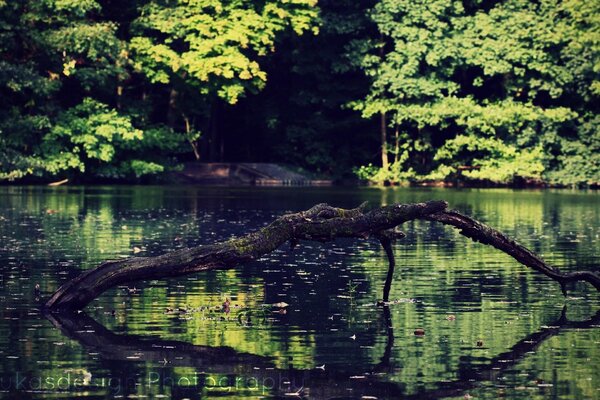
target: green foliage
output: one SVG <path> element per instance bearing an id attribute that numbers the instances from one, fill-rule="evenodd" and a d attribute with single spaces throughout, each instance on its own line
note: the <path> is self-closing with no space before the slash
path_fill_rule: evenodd
<path id="1" fill-rule="evenodd" d="M 205 95 L 215 95 L 233 105 L 248 91 L 254 92 L 265 87 L 266 75 L 258 63 L 259 58 L 274 50 L 276 35 L 289 26 L 298 34 L 310 29 L 316 29 L 312 22 L 316 15 L 316 0 L 268 1 L 263 4 L 257 2 L 200 0 L 181 0 L 169 3 L 150 2 L 143 7 L 135 25 L 136 30 L 140 34 L 131 40 L 136 69 L 145 74 L 151 82 L 168 84 L 176 77 L 184 80 Z"/>
<path id="2" fill-rule="evenodd" d="M 558 168 L 548 173 L 548 178 L 552 183 L 584 186 L 596 184 L 600 181 L 600 116 L 596 115 L 591 115 L 586 118 L 582 118 L 579 123 L 578 136 L 574 138 L 565 138 L 560 142 L 561 152 L 557 158 Z"/>
<path id="3" fill-rule="evenodd" d="M 120 115 L 114 110 L 109 109 L 107 105 L 98 102 L 87 97 L 81 104 L 62 113 L 49 133 L 43 137 L 41 148 L 45 169 L 53 174 L 66 170 L 75 169 L 85 173 L 86 164 L 97 162 L 109 163 L 114 160 L 117 150 L 122 142 L 142 139 L 142 131 L 134 129 L 129 118 Z"/>
<path id="4" fill-rule="evenodd" d="M 204 161 L 278 161 L 330 176 L 346 177 L 354 165 L 358 177 L 382 184 L 432 180 L 459 180 L 477 184 L 535 182 L 577 186 L 600 185 L 598 108 L 600 93 L 600 2 L 578 0 L 431 1 L 387 0 L 359 2 L 344 0 L 300 0 L 233 1 L 214 0 L 137 0 L 133 2 L 110 2 L 95 0 L 25 0 L 12 2 L 0 1 L 0 179 L 17 179 L 32 175 L 47 177 L 61 172 L 82 177 L 133 178 L 160 173 L 194 157 Z M 387 167 L 373 167 L 376 157 Z"/>
<path id="5" fill-rule="evenodd" d="M 61 58 L 62 68 L 61 73 L 66 77 L 76 78 L 87 92 L 99 86 L 113 86 L 111 81 L 124 78 L 129 74 L 124 67 L 128 62 L 124 43 L 116 37 L 117 26 L 113 23 L 96 23 L 92 24 L 80 24 L 61 28 L 50 32 L 45 38 L 45 43 L 63 54 Z"/>
<path id="6" fill-rule="evenodd" d="M 351 167 L 369 160 L 371 147 L 370 122 L 361 118 L 359 114 L 345 107 L 348 99 L 365 96 L 368 89 L 368 81 L 348 57 L 348 49 L 357 38 L 370 34 L 372 24 L 367 17 L 368 3 L 348 0 L 319 0 L 320 9 L 319 32 L 315 34 L 311 32 L 300 37 L 294 34 L 283 35 L 276 52 L 270 55 L 266 64 L 269 68 L 269 82 L 264 92 L 252 99 L 251 112 L 259 117 L 252 129 L 262 135 L 264 145 L 272 155 L 270 159 L 300 166 L 306 170 L 335 177 L 351 177 Z"/>
<path id="7" fill-rule="evenodd" d="M 381 0 L 374 7 L 371 15 L 381 35 L 379 40 L 364 40 L 356 44 L 354 53 L 373 84 L 367 97 L 350 104 L 367 119 L 382 113 L 390 116 L 389 125 L 408 133 L 406 142 L 426 142 L 425 151 L 412 151 L 407 163 L 397 166 L 405 172 L 414 167 L 418 172 L 417 179 L 444 179 L 452 175 L 467 180 L 484 180 L 496 183 L 508 183 L 517 178 L 538 180 L 543 179 L 562 184 L 597 184 L 598 160 L 584 151 L 599 126 L 587 117 L 585 124 L 580 117 L 593 110 L 598 99 L 597 67 L 600 5 L 594 2 L 545 0 L 540 2 L 510 0 L 496 3 L 492 6 L 448 0 L 421 2 Z M 586 160 L 594 165 L 575 174 L 565 172 L 573 165 L 580 165 Z M 389 152 L 389 146 L 383 145 L 383 151 Z"/>
<path id="8" fill-rule="evenodd" d="M 15 150 L 9 146 L 4 138 L 0 137 L 0 148 L 4 150 L 0 150 L 0 180 L 6 180 L 11 181 L 22 178 L 34 172 L 34 170 L 40 168 L 39 161 L 34 158 L 26 156 Z"/>
<path id="9" fill-rule="evenodd" d="M 41 148 L 42 165 L 47 172 L 54 174 L 64 171 L 76 171 L 90 173 L 96 176 L 107 178 L 123 178 L 132 177 L 139 178 L 145 175 L 157 174 L 175 166 L 174 162 L 168 159 L 167 154 L 177 154 L 184 147 L 183 138 L 164 126 L 150 127 L 144 131 L 134 128 L 130 117 L 120 114 L 106 105 L 86 97 L 82 103 L 62 113 L 48 134 L 44 136 Z"/>
<path id="10" fill-rule="evenodd" d="M 354 169 L 354 172 L 359 179 L 369 181 L 379 185 L 383 185 L 387 183 L 398 184 L 406 184 L 411 181 L 416 177 L 415 171 L 411 168 L 404 170 L 403 163 L 397 161 L 390 164 L 386 169 L 369 164 L 366 166 L 362 166 Z"/>
<path id="11" fill-rule="evenodd" d="M 518 149 L 514 146 L 494 138 L 479 137 L 474 135 L 459 135 L 449 140 L 437 151 L 434 159 L 442 164 L 436 169 L 422 179 L 444 180 L 451 177 L 455 179 L 460 178 L 503 184 L 515 183 L 518 178 L 533 181 L 540 181 L 544 170 L 543 157 L 543 151 L 541 147 L 529 149 Z M 470 163 L 470 168 L 462 168 L 466 163 Z"/>

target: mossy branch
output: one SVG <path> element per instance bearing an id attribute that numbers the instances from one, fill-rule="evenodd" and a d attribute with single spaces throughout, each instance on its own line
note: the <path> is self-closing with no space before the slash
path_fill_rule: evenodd
<path id="1" fill-rule="evenodd" d="M 394 239 L 404 237 L 402 233 L 394 229 L 406 221 L 421 219 L 436 221 L 459 228 L 462 234 L 474 240 L 491 245 L 510 255 L 523 264 L 559 282 L 564 289 L 565 283 L 582 280 L 590 283 L 600 290 L 600 278 L 597 274 L 586 271 L 562 274 L 556 269 L 547 265 L 541 258 L 498 231 L 455 211 L 446 211 L 447 205 L 446 201 L 431 201 L 423 203 L 398 204 L 377 208 L 367 212 L 364 204 L 355 209 L 346 210 L 319 203 L 306 211 L 281 216 L 267 226 L 255 232 L 220 243 L 179 250 L 155 257 L 135 257 L 122 260 L 104 262 L 99 266 L 83 273 L 60 287 L 46 302 L 45 307 L 51 310 L 77 310 L 83 308 L 106 290 L 115 286 L 145 280 L 169 278 L 216 269 L 230 269 L 257 259 L 273 251 L 288 241 L 293 246 L 301 240 L 327 242 L 341 237 L 350 238 L 362 238 L 375 237 L 382 243 L 390 261 L 390 268 L 384 289 L 384 301 L 388 297 L 392 279 L 394 260 L 391 243 Z"/>

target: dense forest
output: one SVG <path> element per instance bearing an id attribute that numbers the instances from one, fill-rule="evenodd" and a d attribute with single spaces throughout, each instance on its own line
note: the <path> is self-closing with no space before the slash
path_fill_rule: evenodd
<path id="1" fill-rule="evenodd" d="M 397 0 L 362 1 L 340 0 L 209 0 L 0 0 L 0 182 L 70 177 L 81 181 L 146 179 L 177 168 L 186 161 L 281 162 L 317 175 L 338 178 L 354 177 L 378 183 L 437 182 L 462 182 L 470 184 L 545 184 L 586 187 L 600 184 L 600 2 L 585 0 L 437 0 L 419 1 Z"/>

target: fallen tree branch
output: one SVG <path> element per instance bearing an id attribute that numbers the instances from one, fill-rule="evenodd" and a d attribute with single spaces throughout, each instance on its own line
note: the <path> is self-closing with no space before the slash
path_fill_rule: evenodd
<path id="1" fill-rule="evenodd" d="M 374 235 L 379 241 L 383 248 L 388 259 L 388 269 L 383 290 L 383 300 L 379 303 L 383 304 L 389 301 L 389 295 L 391 287 L 395 265 L 395 259 L 393 249 L 393 245 L 397 239 L 401 239 L 406 236 L 403 232 L 393 229 L 383 231 L 379 232 Z"/>
<path id="2" fill-rule="evenodd" d="M 416 219 L 425 219 L 439 222 L 459 228 L 462 234 L 474 240 L 491 245 L 509 254 L 523 264 L 558 281 L 563 289 L 566 282 L 585 280 L 600 290 L 600 276 L 591 272 L 578 272 L 563 274 L 546 264 L 536 255 L 499 232 L 471 218 L 454 211 L 446 211 L 447 203 L 443 201 L 431 201 L 424 203 L 390 205 L 365 212 L 365 203 L 356 209 L 346 210 L 319 203 L 307 211 L 281 216 L 267 226 L 255 232 L 220 243 L 179 250 L 155 257 L 135 257 L 122 260 L 104 262 L 99 266 L 83 273 L 60 287 L 45 304 L 46 308 L 54 310 L 75 310 L 84 308 L 91 301 L 109 288 L 138 281 L 174 277 L 216 269 L 228 269 L 255 260 L 288 242 L 293 246 L 301 240 L 328 242 L 340 237 L 351 238 L 377 237 L 383 246 L 390 262 L 390 267 L 384 288 L 384 300 L 387 301 L 393 273 L 394 260 L 391 241 L 404 235 L 394 230 L 399 224 Z"/>
<path id="3" fill-rule="evenodd" d="M 458 211 L 450 210 L 427 215 L 424 219 L 435 221 L 460 229 L 461 234 L 475 241 L 492 246 L 506 253 L 524 265 L 546 275 L 552 279 L 560 283 L 562 291 L 566 296 L 566 284 L 570 282 L 583 281 L 587 281 L 600 291 L 600 276 L 596 273 L 588 271 L 579 271 L 567 273 L 561 273 L 558 269 L 548 265 L 537 255 L 522 245 L 518 243 L 504 234 L 472 218 L 459 213 Z"/>

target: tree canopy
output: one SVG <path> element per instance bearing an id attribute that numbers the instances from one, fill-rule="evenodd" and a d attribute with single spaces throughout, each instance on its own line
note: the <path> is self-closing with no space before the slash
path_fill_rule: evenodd
<path id="1" fill-rule="evenodd" d="M 90 180 L 101 178 L 136 179 L 174 169 L 183 161 L 281 161 L 312 172 L 337 177 L 355 176 L 380 183 L 443 181 L 482 184 L 548 183 L 562 185 L 587 186 L 600 184 L 600 141 L 598 109 L 600 90 L 600 4 L 582 0 L 500 1 L 466 0 L 376 0 L 364 2 L 317 0 L 139 0 L 125 4 L 110 0 L 26 0 L 0 3 L 0 180 L 12 180 L 30 177 L 74 176 Z"/>
<path id="2" fill-rule="evenodd" d="M 499 2 L 469 2 L 445 0 L 422 2 L 382 0 L 372 10 L 372 18 L 381 34 L 380 38 L 365 38 L 357 53 L 360 64 L 372 80 L 368 96 L 352 103 L 367 119 L 379 113 L 394 133 L 392 144 L 384 140 L 382 151 L 393 154 L 393 162 L 381 169 L 363 168 L 359 172 L 370 179 L 396 181 L 410 178 L 420 180 L 457 178 L 509 184 L 517 179 L 557 181 L 567 183 L 598 183 L 598 160 L 591 154 L 598 151 L 598 126 L 591 128 L 597 121 L 596 112 L 598 74 L 599 5 L 595 2 L 514 0 Z M 585 141 L 587 146 L 577 146 Z"/>

